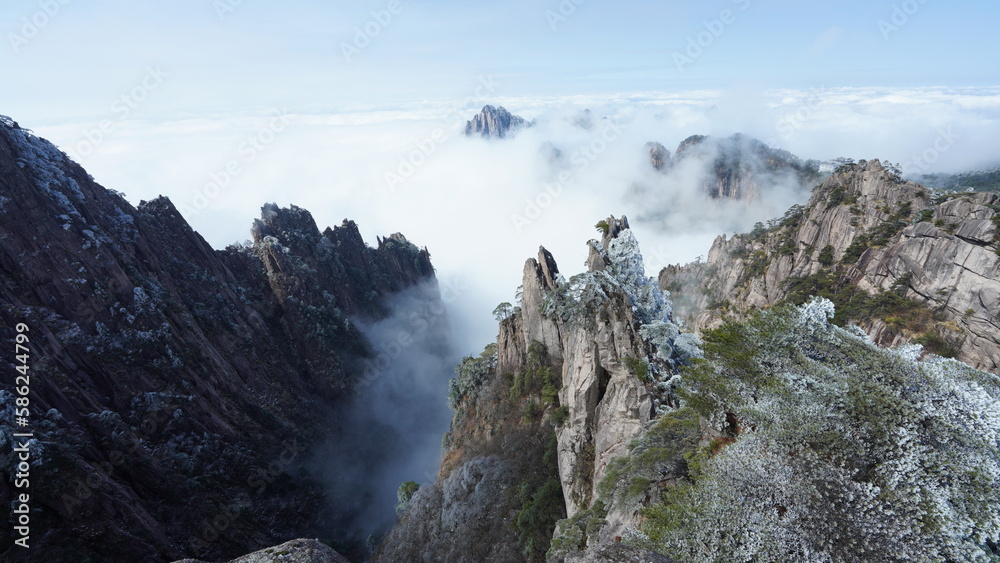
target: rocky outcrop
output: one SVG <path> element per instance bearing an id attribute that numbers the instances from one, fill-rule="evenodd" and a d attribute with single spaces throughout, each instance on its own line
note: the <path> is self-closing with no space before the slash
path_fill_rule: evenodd
<path id="1" fill-rule="evenodd" d="M 486 554 L 508 554 L 493 560 L 537 560 L 545 553 L 556 521 L 590 508 L 598 496 L 597 488 L 613 459 L 628 452 L 628 445 L 669 400 L 673 361 L 671 344 L 677 328 L 669 321 L 669 309 L 655 283 L 643 275 L 641 258 L 627 220 L 611 217 L 600 223 L 605 230 L 601 241 L 590 241 L 590 270 L 566 280 L 560 273 L 554 257 L 544 248 L 525 264 L 521 300 L 510 316 L 501 321 L 496 345 L 487 348 L 482 357 L 465 359 L 453 384 L 455 413 L 437 485 L 419 491 L 377 554 L 377 561 L 411 560 L 415 561 L 456 560 L 471 549 L 463 538 L 478 537 Z M 612 542 L 621 530 L 638 525 L 638 513 L 631 507 L 612 505 L 599 541 Z M 517 502 L 498 502 L 491 492 L 500 486 L 519 491 Z M 524 550 L 510 555 L 507 551 L 512 541 Z M 636 554 L 630 548 L 611 547 L 610 551 Z M 656 331 L 656 337 L 642 337 L 641 330 Z M 449 497 L 464 505 L 448 505 Z"/>
<path id="2" fill-rule="evenodd" d="M 597 545 L 586 550 L 572 553 L 566 556 L 565 563 L 673 563 L 672 559 L 657 553 L 637 548 L 620 543 L 610 543 Z"/>
<path id="3" fill-rule="evenodd" d="M 396 234 L 368 248 L 352 222 L 321 233 L 306 210 L 266 205 L 253 229 L 254 243 L 215 251 L 184 220 L 170 201 L 163 197 L 133 207 L 119 194 L 105 189 L 55 147 L 4 118 L 0 132 L 0 340 L 11 342 L 18 322 L 29 327 L 30 350 L 32 457 L 32 548 L 22 553 L 5 534 L 0 551 L 20 561 L 167 561 L 193 555 L 218 561 L 308 532 L 321 506 L 322 487 L 295 475 L 324 431 L 321 425 L 356 384 L 353 364 L 372 352 L 351 318 L 376 319 L 385 314 L 384 298 L 434 274 L 427 254 Z M 0 442 L 11 443 L 15 383 L 10 377 L 1 386 Z M 16 491 L 8 480 L 0 481 L 0 503 L 8 505 Z M 11 469 L 13 458 L 4 454 L 4 471 Z"/>
<path id="4" fill-rule="evenodd" d="M 518 129 L 532 125 L 521 117 L 512 114 L 502 106 L 496 107 L 487 104 L 479 113 L 466 123 L 465 136 L 480 136 L 486 138 L 493 138 L 502 139 L 515 133 Z"/>
<path id="5" fill-rule="evenodd" d="M 247 555 L 232 559 L 227 563 L 349 563 L 347 559 L 330 547 L 314 539 L 295 539 L 276 546 L 263 549 Z M 193 559 L 184 559 L 173 563 L 207 563 L 203 561 Z"/>
<path id="6" fill-rule="evenodd" d="M 648 142 L 645 146 L 649 153 L 650 163 L 655 170 L 660 171 L 664 170 L 670 163 L 671 157 L 669 150 L 665 146 L 658 142 Z"/>
<path id="7" fill-rule="evenodd" d="M 812 292 L 827 295 L 844 308 L 863 302 L 850 288 L 857 288 L 886 306 L 849 310 L 844 322 L 857 322 L 882 346 L 918 340 L 935 352 L 953 354 L 971 366 L 1000 373 L 1000 320 L 995 313 L 1000 305 L 1000 259 L 998 255 L 997 226 L 1000 221 L 1000 195 L 984 193 L 955 194 L 932 202 L 929 189 L 903 179 L 876 160 L 843 166 L 815 190 L 807 206 L 794 208 L 782 219 L 744 235 L 716 238 L 706 262 L 662 270 L 659 284 L 673 293 L 674 304 L 694 329 L 715 326 L 725 314 L 742 314 Z M 890 291 L 921 306 L 922 313 L 903 301 L 891 303 Z"/>
<path id="8" fill-rule="evenodd" d="M 561 368 L 561 387 L 558 404 L 566 411 L 566 422 L 557 428 L 559 470 L 567 513 L 570 517 L 596 498 L 595 489 L 611 459 L 623 453 L 628 442 L 652 416 L 652 400 L 646 387 L 624 363 L 625 358 L 645 358 L 647 354 L 642 340 L 637 333 L 641 321 L 634 316 L 630 297 L 624 292 L 609 292 L 606 301 L 593 311 L 588 310 L 570 322 L 556 315 L 546 315 L 543 311 L 553 299 L 552 293 L 567 282 L 554 277 L 557 270 L 554 259 L 548 251 L 541 247 L 538 260 L 529 259 L 525 266 L 522 305 L 518 318 L 525 330 L 513 338 L 498 340 L 498 350 L 501 356 L 508 355 L 507 349 L 525 349 L 533 342 L 542 342 L 551 359 Z M 606 250 L 618 236 L 629 229 L 627 218 L 605 220 L 607 230 L 601 243 L 590 243 L 590 272 L 605 271 L 611 259 Z"/>
<path id="9" fill-rule="evenodd" d="M 632 315 L 627 296 L 614 296 L 606 309 L 595 316 L 595 326 L 578 325 L 568 329 L 563 342 L 563 383 L 559 403 L 569 411 L 566 421 L 557 431 L 559 447 L 559 466 L 568 516 L 587 506 L 596 498 L 596 489 L 611 459 L 627 452 L 626 445 L 652 416 L 652 400 L 644 384 L 626 367 L 624 358 L 645 358 L 643 344 L 636 331 L 638 322 Z"/>
<path id="10" fill-rule="evenodd" d="M 519 319 L 522 330 L 517 339 L 508 346 L 506 341 L 498 343 L 503 356 L 509 356 L 507 349 L 511 347 L 526 350 L 529 344 L 536 341 L 541 343 L 553 362 L 562 362 L 562 339 L 560 328 L 555 321 L 537 313 L 544 305 L 544 295 L 558 286 L 558 268 L 552 255 L 545 249 L 540 247 L 537 259 L 528 259 L 525 264 L 523 273 L 522 300 L 521 309 L 529 312 L 521 315 Z M 520 367 L 523 362 L 523 357 L 516 360 L 516 367 Z"/>

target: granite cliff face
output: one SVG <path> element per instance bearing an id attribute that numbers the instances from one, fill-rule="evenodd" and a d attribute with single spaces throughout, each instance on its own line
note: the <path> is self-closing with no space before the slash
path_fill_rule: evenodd
<path id="1" fill-rule="evenodd" d="M 314 539 L 295 539 L 279 545 L 267 548 L 231 560 L 227 563 L 349 563 L 349 560 L 330 547 Z M 205 563 L 204 561 L 192 559 L 184 559 L 174 563 Z"/>
<path id="2" fill-rule="evenodd" d="M 467 123 L 465 131 L 466 136 L 480 136 L 486 138 L 504 138 L 515 133 L 518 129 L 532 125 L 519 116 L 512 114 L 502 106 L 498 107 L 487 105 Z"/>
<path id="3" fill-rule="evenodd" d="M 498 340 L 478 358 L 467 358 L 453 383 L 453 402 L 456 412 L 446 443 L 448 447 L 436 485 L 418 491 L 375 557 L 377 561 L 540 561 L 548 550 L 550 560 L 612 561 L 596 551 L 589 554 L 578 553 L 587 543 L 565 545 L 555 554 L 550 543 L 556 521 L 591 508 L 597 498 L 597 487 L 613 458 L 628 452 L 627 445 L 660 412 L 675 401 L 670 382 L 682 354 L 673 350 L 678 329 L 670 320 L 670 308 L 651 279 L 644 276 L 641 257 L 626 218 L 604 220 L 602 241 L 590 241 L 589 271 L 567 279 L 560 275 L 554 257 L 543 248 L 525 263 L 520 305 L 501 312 Z M 591 545 L 612 544 L 624 529 L 636 526 L 638 512 L 632 507 L 612 506 L 604 516 L 606 523 Z M 605 546 L 605 551 L 637 559 L 649 555 L 634 548 Z M 499 491 L 514 491 L 506 500 Z"/>
<path id="4" fill-rule="evenodd" d="M 32 463 L 31 467 L 32 549 L 22 552 L 5 533 L 0 552 L 21 561 L 167 561 L 188 556 L 219 560 L 296 537 L 312 527 L 322 496 L 322 486 L 297 472 L 323 431 L 320 422 L 328 419 L 357 382 L 351 363 L 372 353 L 351 318 L 376 319 L 386 314 L 384 298 L 434 275 L 428 255 L 397 234 L 380 240 L 377 249 L 366 246 L 353 222 L 320 232 L 307 210 L 266 205 L 253 228 L 253 244 L 214 251 L 163 197 L 133 207 L 120 195 L 104 188 L 53 146 L 3 117 L 0 132 L 0 339 L 12 343 L 17 322 L 30 327 Z M 13 377 L 0 386 L 3 408 L 0 420 L 5 475 L 12 468 Z M 0 480 L 0 504 L 7 507 L 16 491 L 9 480 Z"/>
<path id="5" fill-rule="evenodd" d="M 893 411 L 903 400 L 917 412 L 929 404 L 906 394 L 938 385 L 961 387 L 966 376 L 979 380 L 964 404 L 988 419 L 995 410 L 996 378 L 943 358 L 920 358 L 912 347 L 889 352 L 876 348 L 916 341 L 935 354 L 954 354 L 973 366 L 997 371 L 998 231 L 1000 200 L 992 194 L 959 194 L 933 199 L 929 189 L 902 180 L 894 170 L 872 161 L 844 165 L 816 188 L 809 203 L 748 234 L 717 238 L 707 262 L 663 269 L 656 285 L 646 278 L 634 236 L 625 217 L 598 222 L 601 239 L 588 242 L 587 271 L 566 279 L 546 249 L 525 263 L 517 305 L 500 304 L 498 343 L 463 361 L 452 384 L 453 420 L 438 481 L 414 494 L 376 555 L 376 561 L 666 561 L 643 548 L 705 560 L 748 560 L 772 547 L 787 555 L 789 546 L 837 517 L 838 534 L 853 525 L 831 499 L 850 494 L 860 481 L 888 489 L 903 478 L 896 473 L 887 481 L 856 453 L 886 456 L 905 473 L 911 453 L 934 467 L 933 455 L 866 447 L 854 436 L 887 437 L 884 426 L 927 429 L 909 410 Z M 847 457 L 837 467 L 855 464 L 836 487 L 829 486 L 829 473 L 799 481 L 787 474 L 813 471 L 830 451 Z M 799 531 L 767 538 L 750 524 L 764 518 Z M 844 408 L 843 424 L 810 435 L 828 419 L 814 416 L 820 403 L 831 412 Z M 852 554 L 881 552 L 884 539 L 862 548 L 845 541 L 821 549 Z M 919 385 L 901 387 L 893 377 L 909 369 Z M 877 381 L 893 392 L 870 395 L 856 390 Z M 680 330 L 674 317 L 705 333 L 705 341 Z M 830 324 L 859 324 L 872 340 Z M 799 392 L 804 403 L 786 404 L 781 392 Z M 712 544 L 690 538 L 720 524 L 724 532 L 705 532 Z M 750 314 L 786 302 L 804 306 L 775 308 L 772 315 Z M 799 456 L 815 447 L 821 456 L 802 463 Z M 735 531 L 753 536 L 744 543 L 729 541 Z M 838 377 L 857 380 L 845 395 Z M 915 497 L 906 493 L 890 500 L 902 506 Z M 922 487 L 951 482 L 925 476 Z M 747 509 L 746 499 L 760 492 L 759 504 Z M 796 501 L 775 501 L 791 489 Z M 801 430 L 807 439 L 789 438 Z"/>
<path id="6" fill-rule="evenodd" d="M 997 231 L 1000 220 L 1000 196 L 988 193 L 959 193 L 933 199 L 928 188 L 902 180 L 897 173 L 875 160 L 843 166 L 815 190 L 807 206 L 794 208 L 782 219 L 748 234 L 717 238 L 706 262 L 665 268 L 659 276 L 660 286 L 671 291 L 675 305 L 693 329 L 716 326 L 726 314 L 740 315 L 786 301 L 800 302 L 810 294 L 829 296 L 838 306 L 838 321 L 860 324 L 878 344 L 889 346 L 916 340 L 934 352 L 952 355 L 975 367 L 1000 374 L 1000 261 Z"/>

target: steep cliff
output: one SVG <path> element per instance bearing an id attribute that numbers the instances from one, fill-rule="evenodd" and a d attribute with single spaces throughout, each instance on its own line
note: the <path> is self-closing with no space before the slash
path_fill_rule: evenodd
<path id="1" fill-rule="evenodd" d="M 211 559 L 230 557 L 299 536 L 313 524 L 323 493 L 319 484 L 296 474 L 331 415 L 356 382 L 351 362 L 370 354 L 369 345 L 352 320 L 384 316 L 383 298 L 418 281 L 434 278 L 428 255 L 397 234 L 379 241 L 378 249 L 366 246 L 353 222 L 320 233 L 308 211 L 266 205 L 253 228 L 253 244 L 215 251 L 187 224 L 168 199 L 162 197 L 133 207 L 120 194 L 103 188 L 55 147 L 4 117 L 0 126 L 0 341 L 13 342 L 17 324 L 27 326 L 29 340 L 30 414 L 27 426 L 14 426 L 14 377 L 3 379 L 0 424 L 4 475 L 11 476 L 13 432 L 31 430 L 31 491 L 17 490 L 7 477 L 0 481 L 0 504 L 10 508 L 14 493 L 31 492 L 31 550 L 16 547 L 5 530 L 0 551 L 20 561 L 161 561 L 193 556 Z M 4 363 L 14 373 L 13 354 Z"/>
<path id="2" fill-rule="evenodd" d="M 593 507 L 597 488 L 612 459 L 627 452 L 627 445 L 657 415 L 676 403 L 671 389 L 676 366 L 687 360 L 685 340 L 670 319 L 670 306 L 651 278 L 645 277 L 637 244 L 625 218 L 601 221 L 602 241 L 590 241 L 589 271 L 564 279 L 552 255 L 542 247 L 537 258 L 526 261 L 519 305 L 501 309 L 498 341 L 477 358 L 466 358 L 452 383 L 452 399 L 456 413 L 446 440 L 447 449 L 437 484 L 416 492 L 393 532 L 386 538 L 377 555 L 377 561 L 536 561 L 544 559 L 557 520 Z M 614 506 L 604 516 L 604 534 L 593 543 L 613 543 L 618 531 L 634 525 L 638 512 Z M 564 547 L 556 558 L 571 556 L 586 546 L 586 541 Z M 608 552 L 639 554 L 643 551 L 624 547 Z"/>
<path id="3" fill-rule="evenodd" d="M 603 239 L 589 241 L 588 271 L 565 279 L 545 248 L 526 262 L 518 305 L 501 304 L 498 343 L 462 363 L 451 386 L 454 416 L 438 481 L 407 498 L 398 524 L 376 553 L 376 561 L 542 561 L 557 563 L 577 561 L 725 561 L 994 560 L 1000 541 L 1000 460 L 995 447 L 1000 421 L 1000 378 L 910 345 L 886 351 L 859 329 L 837 327 L 833 301 L 807 297 L 801 306 L 771 306 L 765 301 L 767 262 L 759 262 L 748 286 L 739 285 L 749 265 L 768 256 L 763 247 L 781 249 L 773 255 L 792 260 L 795 234 L 818 231 L 810 240 L 827 241 L 816 259 L 825 281 L 833 264 L 854 252 L 863 263 L 901 233 L 925 228 L 909 219 L 930 196 L 922 187 L 904 183 L 876 162 L 839 170 L 806 207 L 793 209 L 784 219 L 745 238 L 763 246 L 736 258 L 732 289 L 745 308 L 728 305 L 733 321 L 707 316 L 701 339 L 678 329 L 667 296 L 643 272 L 641 255 L 627 220 L 610 218 L 597 224 Z M 895 308 L 900 324 L 945 322 L 904 294 L 907 280 L 887 282 L 890 289 L 872 296 L 855 283 L 841 296 L 848 311 Z M 993 222 L 974 199 L 955 199 L 919 213 L 980 242 Z M 665 271 L 660 279 L 688 294 L 697 283 L 721 283 L 712 270 L 719 252 L 708 263 Z M 842 204 L 853 234 L 839 235 L 810 215 L 832 212 Z M 812 286 L 803 284 L 811 269 L 791 283 L 797 293 L 811 294 Z M 696 291 L 691 320 L 701 319 L 696 300 L 712 298 Z M 973 222 L 948 226 L 948 216 Z"/>
<path id="4" fill-rule="evenodd" d="M 822 295 L 835 301 L 838 313 L 835 323 L 858 323 L 882 346 L 918 341 L 934 352 L 955 357 L 973 366 L 998 373 L 1000 361 L 1000 261 L 997 231 L 1000 220 L 1000 195 L 985 193 L 960 193 L 933 198 L 929 189 L 901 179 L 897 173 L 875 160 L 843 166 L 815 189 L 806 207 L 793 207 L 782 219 L 730 239 L 722 235 L 714 243 L 706 262 L 665 268 L 659 276 L 660 286 L 672 292 L 678 310 L 694 329 L 717 326 L 726 314 L 744 316 L 747 312 L 785 302 L 802 303 L 809 295 Z"/>

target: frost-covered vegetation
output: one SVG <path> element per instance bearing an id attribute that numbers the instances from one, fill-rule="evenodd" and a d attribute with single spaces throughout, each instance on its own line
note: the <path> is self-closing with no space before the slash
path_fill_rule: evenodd
<path id="1" fill-rule="evenodd" d="M 484 351 L 478 356 L 470 356 L 463 358 L 462 362 L 455 368 L 456 377 L 449 381 L 449 405 L 456 410 L 463 399 L 473 397 L 485 381 L 488 375 L 495 370 L 497 361 L 497 347 L 494 342 L 485 347 Z"/>
<path id="2" fill-rule="evenodd" d="M 669 320 L 671 313 L 670 305 L 654 279 L 646 276 L 638 243 L 630 229 L 625 229 L 609 242 L 606 251 L 599 242 L 591 241 L 592 245 L 607 258 L 607 270 L 590 271 L 572 276 L 568 281 L 561 280 L 558 287 L 544 295 L 543 312 L 546 316 L 568 322 L 585 321 L 611 300 L 613 295 L 620 293 L 628 297 L 629 304 L 638 320 L 643 323 Z"/>
<path id="3" fill-rule="evenodd" d="M 542 312 L 547 316 L 568 323 L 593 323 L 599 311 L 623 296 L 639 328 L 639 333 L 649 351 L 649 359 L 631 358 L 627 360 L 631 371 L 644 382 L 666 382 L 671 378 L 673 369 L 699 356 L 698 339 L 694 334 L 683 333 L 673 320 L 670 300 L 653 278 L 646 275 L 639 246 L 631 229 L 625 228 L 609 241 L 607 250 L 597 240 L 590 243 L 605 259 L 606 269 L 586 272 L 571 277 L 568 281 L 562 280 L 555 290 L 546 292 L 543 296 Z"/>
<path id="4" fill-rule="evenodd" d="M 923 185 L 948 192 L 978 191 L 1000 193 L 1000 166 L 991 169 L 953 174 L 944 174 L 940 173 L 919 175 L 915 180 Z"/>
<path id="5" fill-rule="evenodd" d="M 621 358 L 631 373 L 645 384 L 652 395 L 654 408 L 659 415 L 678 404 L 674 391 L 677 380 L 677 369 L 700 356 L 700 342 L 696 334 L 682 333 L 680 327 L 674 322 L 669 294 L 660 289 L 656 280 L 646 275 L 638 242 L 628 226 L 620 230 L 607 242 L 607 249 L 599 241 L 590 241 L 590 245 L 602 258 L 604 268 L 575 275 L 567 281 L 560 277 L 554 290 L 544 292 L 541 313 L 565 324 L 580 324 L 593 329 L 600 323 L 607 322 L 607 313 L 622 313 L 626 307 L 642 341 L 645 354 L 640 357 L 628 356 Z M 604 221 L 596 225 L 601 232 L 610 231 L 609 221 Z M 554 413 L 557 425 L 562 422 L 561 413 Z M 620 223 L 610 218 L 617 225 L 628 224 L 624 217 Z"/>
<path id="6" fill-rule="evenodd" d="M 663 417 L 633 448 L 631 455 L 613 464 L 602 489 L 605 500 L 649 499 L 642 530 L 625 540 L 686 561 L 996 561 L 992 548 L 1000 535 L 1000 378 L 941 357 L 918 362 L 919 346 L 892 350 L 879 349 L 861 332 L 832 325 L 833 303 L 817 298 L 800 307 L 780 307 L 740 323 L 731 322 L 704 334 L 704 359 L 683 371 L 681 392 L 689 409 L 716 427 L 719 437 L 703 448 L 693 447 L 699 430 L 685 410 Z M 682 473 L 681 460 L 688 465 L 686 475 L 671 487 L 649 487 L 658 475 Z"/>
<path id="7" fill-rule="evenodd" d="M 836 305 L 836 313 L 832 322 L 842 327 L 854 323 L 865 326 L 876 320 L 884 321 L 890 333 L 907 335 L 931 352 L 944 357 L 953 357 L 957 355 L 956 348 L 941 336 L 935 326 L 946 319 L 939 310 L 930 310 L 927 305 L 905 296 L 913 275 L 907 274 L 897 279 L 889 289 L 872 295 L 847 279 L 844 274 L 822 269 L 812 275 L 804 277 L 792 277 L 785 280 L 785 287 L 788 293 L 783 302 L 800 305 L 817 296 L 829 299 Z"/>
<path id="8" fill-rule="evenodd" d="M 518 544 L 527 562 L 531 563 L 545 560 L 545 555 L 550 546 L 550 541 L 556 522 L 565 517 L 566 513 L 563 501 L 563 493 L 557 470 L 557 443 L 555 435 L 551 434 L 543 457 L 541 470 L 525 477 L 516 489 L 515 505 L 520 507 L 513 522 L 514 527 L 518 535 Z"/>

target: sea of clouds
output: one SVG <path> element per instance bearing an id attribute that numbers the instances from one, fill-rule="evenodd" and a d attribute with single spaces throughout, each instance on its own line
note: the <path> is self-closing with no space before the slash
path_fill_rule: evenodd
<path id="1" fill-rule="evenodd" d="M 367 241 L 398 231 L 430 251 L 441 282 L 457 292 L 451 315 L 461 350 L 471 354 L 495 337 L 496 326 L 490 314 L 496 303 L 512 300 L 526 258 L 535 256 L 540 244 L 552 251 L 566 277 L 583 269 L 587 240 L 596 236 L 595 222 L 610 215 L 628 215 L 643 249 L 650 276 L 667 263 L 684 263 L 706 254 L 716 235 L 750 230 L 755 222 L 779 216 L 792 204 L 804 202 L 811 186 L 775 185 L 752 203 L 707 200 L 700 188 L 704 179 L 697 169 L 660 174 L 651 168 L 645 143 L 656 140 L 673 152 L 681 141 L 694 133 L 722 137 L 741 132 L 806 159 L 877 158 L 901 164 L 906 174 L 964 171 L 997 164 L 1000 129 L 1000 88 L 823 88 L 748 92 L 697 91 L 546 98 L 492 98 L 487 77 L 473 96 L 461 100 L 416 102 L 408 105 L 310 109 L 273 107 L 239 114 L 200 115 L 166 121 L 120 119 L 106 132 L 96 123 L 65 123 L 38 128 L 36 132 L 56 143 L 105 186 L 125 193 L 132 203 L 162 195 L 170 197 L 194 228 L 217 248 L 249 238 L 249 226 L 263 203 L 295 204 L 310 210 L 321 228 L 349 218 L 357 221 Z M 513 137 L 499 141 L 464 137 L 464 123 L 486 103 L 501 105 L 536 124 Z"/>

